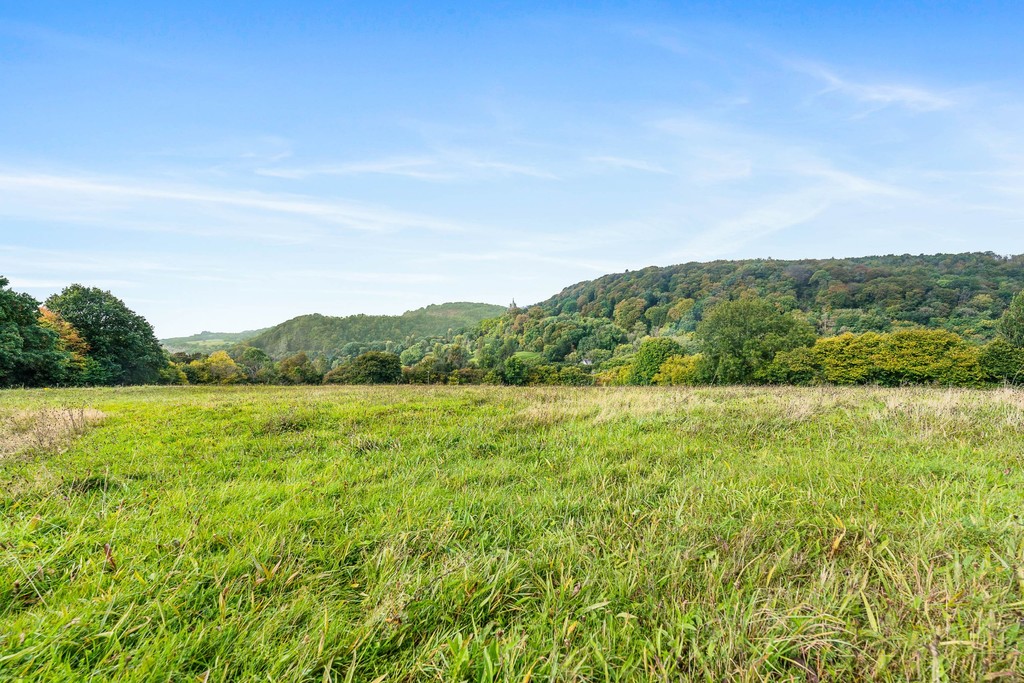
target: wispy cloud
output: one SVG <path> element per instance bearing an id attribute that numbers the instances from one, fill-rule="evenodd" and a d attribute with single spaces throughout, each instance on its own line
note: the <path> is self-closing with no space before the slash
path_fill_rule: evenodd
<path id="1" fill-rule="evenodd" d="M 585 158 L 585 161 L 595 165 L 658 174 L 671 174 L 671 171 L 659 164 L 642 160 L 613 156 L 590 156 Z"/>
<path id="2" fill-rule="evenodd" d="M 340 176 L 370 174 L 395 176 L 427 181 L 444 182 L 485 180 L 514 176 L 521 176 L 543 180 L 559 180 L 558 175 L 532 165 L 496 160 L 466 152 L 448 150 L 429 155 L 393 157 L 376 160 L 290 167 L 266 167 L 256 170 L 259 175 L 299 180 L 317 176 Z"/>
<path id="3" fill-rule="evenodd" d="M 518 269 L 517 264 L 532 263 L 548 264 L 585 270 L 597 273 L 605 273 L 615 271 L 616 265 L 611 261 L 596 261 L 583 258 L 562 257 L 529 251 L 512 249 L 501 249 L 492 251 L 470 252 L 450 252 L 431 255 L 430 262 L 497 263 L 507 264 L 513 271 Z"/>
<path id="4" fill-rule="evenodd" d="M 390 285 L 418 285 L 450 282 L 454 279 L 450 276 L 439 273 L 389 272 L 360 272 L 317 269 L 306 269 L 291 271 L 278 271 L 277 276 L 292 279 Z"/>
<path id="5" fill-rule="evenodd" d="M 174 211 L 184 206 L 201 213 L 206 210 L 211 219 L 223 224 L 224 216 L 217 213 L 218 209 L 242 210 L 246 215 L 231 218 L 241 230 L 246 230 L 245 217 L 262 221 L 268 216 L 289 219 L 292 233 L 301 232 L 304 225 L 367 232 L 427 231 L 436 232 L 465 232 L 468 226 L 430 216 L 400 211 L 389 208 L 341 200 L 328 200 L 297 195 L 179 185 L 119 179 L 99 179 L 83 176 L 42 174 L 0 170 L 0 215 L 16 215 L 23 218 L 97 223 L 141 210 L 148 215 L 158 215 L 170 205 Z"/>
<path id="6" fill-rule="evenodd" d="M 899 106 L 918 112 L 929 112 L 951 108 L 957 103 L 950 95 L 937 92 L 920 86 L 894 83 L 871 82 L 860 82 L 842 77 L 826 66 L 811 62 L 794 62 L 790 65 L 796 70 L 823 82 L 826 86 L 820 93 L 835 92 L 871 106 L 873 111 L 890 106 Z"/>

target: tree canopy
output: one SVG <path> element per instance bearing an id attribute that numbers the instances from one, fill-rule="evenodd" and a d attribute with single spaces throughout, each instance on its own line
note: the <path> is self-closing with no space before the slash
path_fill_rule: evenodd
<path id="1" fill-rule="evenodd" d="M 702 351 L 701 374 L 709 383 L 718 384 L 752 383 L 765 380 L 760 373 L 774 358 L 777 353 L 813 344 L 815 339 L 814 328 L 796 312 L 784 313 L 774 302 L 757 298 L 746 298 L 722 303 L 712 308 L 698 326 L 696 335 Z"/>
<path id="2" fill-rule="evenodd" d="M 1024 291 L 1020 291 L 1012 300 L 999 322 L 999 330 L 1002 336 L 1011 344 L 1019 348 L 1024 348 Z"/>
<path id="3" fill-rule="evenodd" d="M 90 378 L 91 383 L 108 384 L 142 384 L 159 382 L 161 369 L 166 366 L 167 361 L 150 325 L 145 319 L 128 308 L 121 299 L 102 289 L 74 284 L 47 299 L 46 307 L 74 326 L 89 347 L 91 357 L 96 363 L 95 376 Z"/>
<path id="4" fill-rule="evenodd" d="M 58 332 L 39 324 L 39 302 L 27 294 L 15 292 L 8 288 L 9 281 L 0 275 L 0 387 L 53 385 L 64 383 L 71 353 L 60 349 Z"/>

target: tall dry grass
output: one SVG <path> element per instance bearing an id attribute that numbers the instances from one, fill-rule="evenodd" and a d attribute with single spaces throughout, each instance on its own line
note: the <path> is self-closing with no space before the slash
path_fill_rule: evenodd
<path id="1" fill-rule="evenodd" d="M 83 407 L 46 407 L 34 410 L 18 410 L 0 414 L 0 458 L 27 451 L 49 452 L 62 449 L 72 440 L 86 432 L 88 428 L 104 419 L 105 414 L 95 409 Z"/>

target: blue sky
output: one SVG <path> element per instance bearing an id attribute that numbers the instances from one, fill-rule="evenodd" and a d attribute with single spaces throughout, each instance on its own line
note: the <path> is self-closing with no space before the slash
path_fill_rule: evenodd
<path id="1" fill-rule="evenodd" d="M 1024 253 L 1024 3 L 781 2 L 629 3 L 133 2 L 0 2 L 0 273 L 40 299 L 74 281 L 110 289 L 152 322 L 160 336 L 261 327 L 304 313 L 394 313 L 445 300 L 534 303 L 575 282 L 626 269 L 718 258 L 788 258 L 969 251 Z"/>

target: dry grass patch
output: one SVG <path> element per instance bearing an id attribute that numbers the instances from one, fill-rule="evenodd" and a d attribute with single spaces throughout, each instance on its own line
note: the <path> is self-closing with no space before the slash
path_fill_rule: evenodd
<path id="1" fill-rule="evenodd" d="M 105 414 L 95 409 L 82 407 L 47 407 L 36 410 L 21 410 L 8 413 L 0 413 L 0 458 L 25 451 L 52 451 L 61 449 L 71 441 L 86 432 L 89 427 L 105 419 Z"/>

